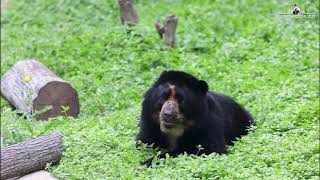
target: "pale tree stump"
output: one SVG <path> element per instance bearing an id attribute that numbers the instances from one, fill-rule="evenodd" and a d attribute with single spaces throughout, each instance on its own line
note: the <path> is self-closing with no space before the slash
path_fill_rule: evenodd
<path id="1" fill-rule="evenodd" d="M 32 113 L 36 111 L 43 110 L 40 114 L 36 115 L 36 119 L 46 120 L 51 117 L 55 117 L 59 115 L 64 115 L 76 117 L 79 113 L 79 102 L 78 95 L 75 89 L 67 82 L 58 77 L 41 63 L 35 60 L 26 60 L 24 61 L 18 61 L 9 71 L 5 73 L 1 79 L 1 93 L 10 103 L 14 107 L 28 113 Z"/>
<path id="2" fill-rule="evenodd" d="M 38 137 L 31 140 L 26 141 L 16 144 L 1 148 L 1 179 L 5 179 L 22 176 L 30 173 L 45 169 L 47 164 L 50 163 L 53 165 L 58 164 L 60 161 L 62 153 L 62 142 L 63 134 L 56 132 L 43 136 Z"/>
<path id="3" fill-rule="evenodd" d="M 120 18 L 123 25 L 125 24 L 131 26 L 137 25 L 139 20 L 138 21 L 138 16 L 135 9 L 134 8 L 132 1 L 133 0 L 118 0 L 119 5 L 120 9 Z"/>
<path id="4" fill-rule="evenodd" d="M 176 38 L 175 34 L 176 32 L 177 23 L 178 19 L 175 15 L 169 15 L 171 16 L 167 16 L 165 20 L 163 25 L 162 26 L 160 22 L 156 22 L 155 25 L 157 32 L 158 32 L 161 39 L 162 39 L 164 35 L 164 37 L 167 45 L 172 48 L 175 46 Z"/>

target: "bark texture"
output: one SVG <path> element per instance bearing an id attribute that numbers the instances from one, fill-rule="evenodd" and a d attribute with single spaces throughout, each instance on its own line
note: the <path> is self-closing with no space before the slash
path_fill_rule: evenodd
<path id="1" fill-rule="evenodd" d="M 174 15 L 169 15 L 171 16 L 167 16 L 165 20 L 163 25 L 162 25 L 158 22 L 155 23 L 155 25 L 156 29 L 159 34 L 161 39 L 162 39 L 164 35 L 164 37 L 167 45 L 172 48 L 175 46 L 176 38 L 176 34 L 175 36 L 177 26 L 178 18 Z"/>
<path id="2" fill-rule="evenodd" d="M 1 148 L 1 179 L 5 179 L 22 176 L 30 173 L 45 169 L 47 163 L 58 164 L 61 158 L 62 152 L 62 142 L 63 134 L 56 132 L 43 136 L 38 137 L 31 140 L 26 141 L 16 144 Z"/>
<path id="3" fill-rule="evenodd" d="M 136 10 L 135 10 L 133 5 L 132 0 L 118 0 L 118 1 L 120 8 L 120 16 L 122 24 L 126 24 L 130 26 L 132 26 L 137 25 L 139 20 L 138 21 L 138 16 Z"/>
<path id="4" fill-rule="evenodd" d="M 41 63 L 35 60 L 25 60 L 23 61 L 18 61 L 9 71 L 5 73 L 1 79 L 1 95 L 5 97 L 10 103 L 14 107 L 28 113 L 32 113 L 47 108 L 46 111 L 36 116 L 37 119 L 47 120 L 50 117 L 55 117 L 59 115 L 68 115 L 77 117 L 79 110 L 79 102 L 78 95 L 75 89 L 67 82 L 58 77 Z M 63 113 L 63 107 L 67 108 L 65 109 Z"/>

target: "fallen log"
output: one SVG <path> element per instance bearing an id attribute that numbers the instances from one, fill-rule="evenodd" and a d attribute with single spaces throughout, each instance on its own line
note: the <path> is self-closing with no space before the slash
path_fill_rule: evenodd
<path id="1" fill-rule="evenodd" d="M 50 117 L 55 117 L 59 115 L 66 115 L 76 117 L 79 113 L 79 101 L 77 92 L 68 82 L 63 80 L 57 76 L 41 63 L 35 60 L 27 60 L 23 61 L 18 61 L 9 71 L 5 73 L 1 79 L 1 95 L 9 101 L 12 106 L 25 112 L 30 113 L 43 110 L 46 111 L 36 115 L 36 119 L 46 120 Z"/>
<path id="2" fill-rule="evenodd" d="M 126 24 L 130 26 L 132 26 L 137 25 L 139 20 L 138 21 L 138 16 L 135 9 L 134 8 L 132 1 L 133 0 L 118 0 L 119 5 L 120 9 L 120 18 L 123 25 Z"/>
<path id="3" fill-rule="evenodd" d="M 167 16 L 165 20 L 163 25 L 162 26 L 160 22 L 156 22 L 155 25 L 155 27 L 161 39 L 162 39 L 164 35 L 164 37 L 167 45 L 172 48 L 175 46 L 176 38 L 175 36 L 177 24 L 178 18 L 174 15 L 169 15 L 171 16 Z"/>
<path id="4" fill-rule="evenodd" d="M 26 141 L 16 144 L 1 148 L 1 179 L 6 179 L 15 177 L 19 177 L 27 174 L 41 170 L 44 170 L 47 164 L 50 163 L 53 165 L 58 164 L 61 158 L 62 152 L 62 142 L 63 134 L 56 132 L 43 136 L 38 137 L 31 140 Z"/>

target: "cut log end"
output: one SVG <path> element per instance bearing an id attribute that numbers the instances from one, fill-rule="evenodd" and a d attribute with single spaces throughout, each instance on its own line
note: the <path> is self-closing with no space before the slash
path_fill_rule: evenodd
<path id="1" fill-rule="evenodd" d="M 76 90 L 67 82 L 57 76 L 45 66 L 41 63 L 32 59 L 30 60 L 19 61 L 1 77 L 1 95 L 10 102 L 11 105 L 20 110 L 27 113 L 32 113 L 36 111 L 35 118 L 45 120 L 51 117 L 55 117 L 60 115 L 77 117 L 79 110 L 79 102 Z"/>
<path id="2" fill-rule="evenodd" d="M 56 81 L 51 81 L 44 86 L 40 89 L 38 95 L 33 101 L 33 110 L 36 111 L 40 111 L 46 108 L 48 108 L 48 110 L 36 116 L 37 119 L 46 120 L 51 117 L 55 117 L 60 115 L 64 115 L 76 117 L 79 113 L 79 102 L 77 93 L 74 88 L 71 87 L 68 83 Z"/>

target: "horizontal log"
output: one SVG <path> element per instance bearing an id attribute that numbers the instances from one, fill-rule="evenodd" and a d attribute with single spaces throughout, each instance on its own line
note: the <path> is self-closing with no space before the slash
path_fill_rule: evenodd
<path id="1" fill-rule="evenodd" d="M 58 164 L 60 161 L 62 153 L 62 144 L 63 134 L 56 132 L 43 136 L 42 136 L 29 140 L 16 144 L 1 148 L 1 179 L 6 179 L 15 177 L 19 177 L 34 172 L 41 170 L 44 170 L 47 164 L 50 163 L 53 165 Z"/>
<path id="2" fill-rule="evenodd" d="M 57 76 L 41 63 L 35 60 L 26 60 L 22 61 L 19 61 L 9 70 L 5 73 L 1 79 L 1 95 L 9 101 L 12 106 L 25 112 L 30 113 L 41 110 L 48 108 L 48 110 L 36 116 L 36 118 L 45 120 L 51 117 L 55 117 L 59 115 L 68 115 L 76 117 L 79 113 L 79 101 L 77 92 L 68 82 L 62 79 Z"/>

